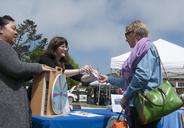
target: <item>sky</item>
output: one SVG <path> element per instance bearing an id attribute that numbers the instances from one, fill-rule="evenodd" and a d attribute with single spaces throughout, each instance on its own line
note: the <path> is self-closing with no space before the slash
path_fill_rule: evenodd
<path id="1" fill-rule="evenodd" d="M 184 21 L 184 0 L 0 0 L 0 16 L 6 15 L 10 15 L 15 19 L 17 24 L 21 23 L 27 19 L 33 20 L 37 25 L 38 33 L 42 33 L 44 37 L 48 38 L 49 40 L 55 36 L 63 36 L 68 40 L 69 44 L 70 52 L 69 50 L 70 55 L 75 61 L 81 67 L 87 64 L 92 66 L 97 69 L 102 73 L 106 74 L 110 73 L 110 62 L 112 57 L 120 55 L 127 52 L 131 50 L 128 45 L 124 36 L 125 28 L 126 25 L 135 20 L 142 20 L 148 27 L 150 32 L 149 36 L 151 41 L 154 41 L 160 38 L 184 47 L 184 29 L 183 25 Z"/>

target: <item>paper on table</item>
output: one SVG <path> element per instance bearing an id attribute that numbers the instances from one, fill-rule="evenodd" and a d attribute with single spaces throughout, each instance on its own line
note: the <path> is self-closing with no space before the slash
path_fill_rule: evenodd
<path id="1" fill-rule="evenodd" d="M 111 94 L 111 98 L 112 110 L 114 112 L 121 112 L 122 108 L 120 104 L 120 102 L 123 97 L 123 95 L 117 94 Z"/>
<path id="2" fill-rule="evenodd" d="M 90 117 L 103 116 L 101 115 L 95 114 L 81 111 L 76 111 L 69 113 L 72 115 L 82 116 L 86 117 Z"/>

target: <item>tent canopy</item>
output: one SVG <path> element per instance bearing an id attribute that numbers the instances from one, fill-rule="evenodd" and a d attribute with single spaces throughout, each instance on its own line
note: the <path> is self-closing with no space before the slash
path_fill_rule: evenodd
<path id="1" fill-rule="evenodd" d="M 153 42 L 157 48 L 158 51 L 162 62 L 167 73 L 168 73 L 169 77 L 182 76 L 184 76 L 184 48 L 182 47 L 167 41 L 162 39 L 159 39 Z M 122 65 L 126 60 L 130 54 L 130 52 L 128 52 L 119 56 L 113 57 L 111 59 L 111 69 L 121 69 L 122 67 Z"/>

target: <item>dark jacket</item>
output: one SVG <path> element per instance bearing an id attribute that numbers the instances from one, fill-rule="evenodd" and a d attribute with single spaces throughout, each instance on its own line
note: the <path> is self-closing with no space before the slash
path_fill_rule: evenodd
<path id="1" fill-rule="evenodd" d="M 41 65 L 36 63 L 24 63 L 20 61 L 15 51 L 11 46 L 11 45 L 2 41 L 0 41 L 0 91 L 0 128 L 30 128 L 30 124 L 29 117 L 30 117 L 29 112 L 28 100 L 27 93 L 23 84 L 24 81 L 32 78 L 34 76 L 33 75 L 41 73 L 42 71 Z"/>
<path id="2" fill-rule="evenodd" d="M 45 54 L 41 56 L 40 57 L 38 61 L 40 64 L 45 64 L 51 67 L 56 68 L 54 67 L 58 66 L 55 59 Z M 71 79 L 81 82 L 81 80 L 82 74 L 80 74 L 70 77 Z M 60 62 L 63 63 L 64 63 L 65 70 L 66 69 L 74 69 L 72 65 L 68 63 L 64 62 Z"/>

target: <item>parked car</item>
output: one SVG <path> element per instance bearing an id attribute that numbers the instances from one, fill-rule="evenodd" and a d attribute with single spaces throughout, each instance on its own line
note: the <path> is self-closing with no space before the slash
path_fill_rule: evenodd
<path id="1" fill-rule="evenodd" d="M 76 102 L 76 101 L 79 102 L 87 102 L 87 94 L 86 87 L 81 87 L 73 86 L 69 91 L 68 89 L 68 93 L 69 95 L 70 93 L 70 98 L 68 94 L 69 99 L 69 100 L 73 102 L 73 101 Z"/>
<path id="2" fill-rule="evenodd" d="M 76 102 L 78 98 L 77 99 L 77 95 L 76 95 L 71 92 L 70 91 L 70 90 L 67 91 L 69 103 Z"/>

